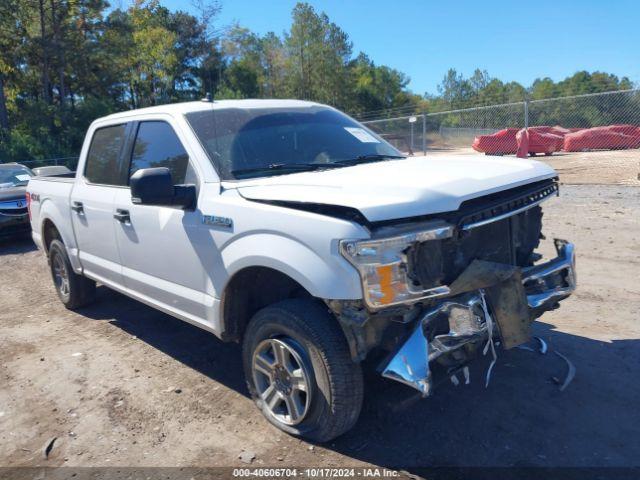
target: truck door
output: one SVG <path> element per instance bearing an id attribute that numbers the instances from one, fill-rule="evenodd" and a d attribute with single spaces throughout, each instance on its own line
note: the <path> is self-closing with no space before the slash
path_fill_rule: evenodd
<path id="1" fill-rule="evenodd" d="M 206 294 L 209 277 L 198 247 L 216 249 L 210 240 L 206 245 L 201 237 L 207 234 L 207 230 L 202 228 L 202 216 L 196 209 L 186 210 L 175 207 L 136 205 L 132 203 L 130 188 L 116 193 L 116 209 L 126 216 L 115 227 L 123 267 L 122 272 L 125 285 L 143 300 L 151 300 L 155 306 L 191 322 L 211 324 L 207 319 L 212 313 L 213 296 Z M 139 169 L 155 167 L 167 167 L 171 171 L 174 184 L 191 184 L 198 185 L 199 181 L 186 149 L 171 124 L 160 120 L 139 121 L 130 157 L 129 177 Z"/>
<path id="2" fill-rule="evenodd" d="M 94 131 L 84 166 L 83 175 L 78 176 L 71 193 L 70 201 L 72 212 L 72 221 L 79 251 L 79 259 L 86 275 L 104 283 L 122 287 L 120 259 L 116 240 L 114 224 L 114 204 L 116 193 L 126 188 L 126 173 L 123 169 L 121 158 L 127 136 L 128 125 L 124 123 L 99 128 Z"/>

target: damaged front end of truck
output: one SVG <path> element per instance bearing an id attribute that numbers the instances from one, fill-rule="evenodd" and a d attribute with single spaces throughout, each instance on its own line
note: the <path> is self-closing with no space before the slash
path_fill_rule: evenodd
<path id="1" fill-rule="evenodd" d="M 363 301 L 327 301 L 347 336 L 354 359 L 362 360 L 374 349 L 390 352 L 379 366 L 381 374 L 415 388 L 425 396 L 432 392 L 436 370 L 448 378 L 462 370 L 467 373 L 466 365 L 481 352 L 495 354 L 496 343 L 507 350 L 531 340 L 531 323 L 545 312 L 557 308 L 560 302 L 576 289 L 575 256 L 573 243 L 558 239 L 554 240 L 557 257 L 544 262 L 536 251 L 543 236 L 541 202 L 558 193 L 557 179 L 543 181 L 465 202 L 457 212 L 412 221 L 374 226 L 371 239 L 341 242 L 341 253 L 357 268 L 362 281 Z"/>

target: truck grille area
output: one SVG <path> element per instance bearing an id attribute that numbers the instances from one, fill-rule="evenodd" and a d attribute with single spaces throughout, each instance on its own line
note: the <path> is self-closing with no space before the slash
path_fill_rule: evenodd
<path id="1" fill-rule="evenodd" d="M 541 237 L 542 213 L 540 206 L 535 206 L 516 215 L 481 225 L 469 230 L 460 230 L 454 237 L 442 240 L 422 242 L 413 247 L 407 252 L 409 268 L 409 276 L 415 285 L 426 289 L 438 286 L 450 285 L 468 266 L 475 259 L 525 267 L 532 265 L 535 259 L 534 251 Z"/>
<path id="2" fill-rule="evenodd" d="M 516 214 L 540 203 L 550 196 L 559 194 L 558 183 L 554 179 L 537 182 L 510 190 L 463 202 L 460 208 L 460 214 L 456 221 L 460 229 L 468 230 Z"/>

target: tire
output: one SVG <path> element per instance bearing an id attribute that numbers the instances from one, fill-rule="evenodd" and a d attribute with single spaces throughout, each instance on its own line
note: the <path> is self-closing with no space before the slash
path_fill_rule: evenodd
<path id="1" fill-rule="evenodd" d="M 278 428 L 290 434 L 316 442 L 327 442 L 350 430 L 359 418 L 363 397 L 363 380 L 361 366 L 351 359 L 346 339 L 336 320 L 324 305 L 317 301 L 305 299 L 291 299 L 266 307 L 255 314 L 248 326 L 243 341 L 243 363 L 248 388 L 255 403 L 269 421 Z M 307 392 L 293 388 L 289 398 L 287 394 L 287 378 L 278 385 L 277 379 L 283 375 L 290 380 L 288 385 L 295 385 L 306 382 Z M 276 350 L 285 351 L 289 364 L 278 360 Z M 298 406 L 298 419 L 289 413 L 297 409 L 289 407 L 294 403 Z M 276 407 L 270 406 L 268 400 L 275 400 Z M 288 367 L 278 370 L 278 364 Z"/>
<path id="2" fill-rule="evenodd" d="M 74 272 L 68 257 L 66 249 L 63 243 L 59 239 L 54 239 L 49 246 L 49 263 L 53 281 L 58 296 L 67 309 L 74 310 L 80 308 L 94 301 L 96 284 L 95 282 L 85 277 Z"/>

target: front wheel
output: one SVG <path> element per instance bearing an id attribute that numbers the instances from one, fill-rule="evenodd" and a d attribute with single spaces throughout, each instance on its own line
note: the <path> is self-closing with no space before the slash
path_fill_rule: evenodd
<path id="1" fill-rule="evenodd" d="M 285 432 L 319 442 L 326 442 L 348 431 L 356 422 L 360 412 L 363 396 L 363 380 L 360 365 L 352 361 L 344 334 L 325 306 L 315 300 L 291 299 L 261 309 L 252 319 L 247 329 L 243 344 L 243 362 L 248 388 L 256 404 L 270 422 Z"/>

